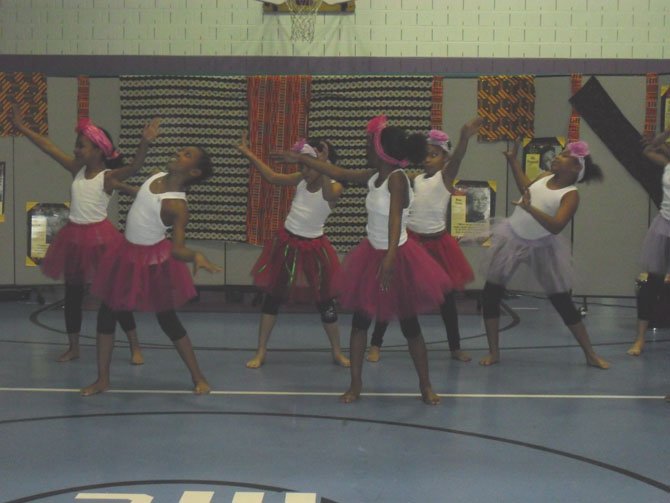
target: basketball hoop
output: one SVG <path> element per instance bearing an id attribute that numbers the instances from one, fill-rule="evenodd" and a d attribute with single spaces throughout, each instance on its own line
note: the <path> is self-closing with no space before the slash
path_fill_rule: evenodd
<path id="1" fill-rule="evenodd" d="M 305 41 L 309 42 L 313 41 L 316 21 L 316 17 L 323 0 L 286 0 L 285 3 L 290 13 L 291 21 L 291 41 Z"/>

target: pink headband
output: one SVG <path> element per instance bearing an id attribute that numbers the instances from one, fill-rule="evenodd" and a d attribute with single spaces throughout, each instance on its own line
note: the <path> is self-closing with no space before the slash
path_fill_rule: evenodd
<path id="1" fill-rule="evenodd" d="M 100 128 L 96 126 L 87 118 L 80 118 L 74 131 L 86 137 L 98 147 L 103 153 L 106 160 L 110 160 L 118 158 L 120 154 L 119 150 L 115 150 L 113 145 L 105 133 Z"/>
<path id="2" fill-rule="evenodd" d="M 381 144 L 381 133 L 387 126 L 387 117 L 384 115 L 380 115 L 370 120 L 367 125 L 366 132 L 373 135 L 373 144 L 376 152 L 380 159 L 392 165 L 397 165 L 403 168 L 409 165 L 408 160 L 399 160 L 392 157 L 385 153 Z"/>
<path id="3" fill-rule="evenodd" d="M 427 136 L 427 142 L 428 144 L 437 146 L 441 148 L 450 155 L 451 153 L 451 148 L 450 144 L 449 137 L 446 133 L 440 130 L 432 129 Z"/>
<path id="4" fill-rule="evenodd" d="M 292 146 L 291 151 L 304 154 L 317 158 L 317 154 L 315 150 L 312 146 L 307 143 L 306 139 L 301 138 Z"/>
<path id="5" fill-rule="evenodd" d="M 577 182 L 581 182 L 584 177 L 585 171 L 585 162 L 584 158 L 590 154 L 589 146 L 586 142 L 582 141 L 576 141 L 568 144 L 566 148 L 570 154 L 570 156 L 577 158 L 577 159 L 580 164 L 581 168 L 577 178 Z"/>

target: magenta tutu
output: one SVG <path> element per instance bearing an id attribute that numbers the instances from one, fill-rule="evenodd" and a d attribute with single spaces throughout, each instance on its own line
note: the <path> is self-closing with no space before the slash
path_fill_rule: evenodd
<path id="1" fill-rule="evenodd" d="M 474 280 L 474 272 L 455 238 L 445 231 L 443 234 L 433 237 L 426 237 L 408 230 L 409 237 L 419 242 L 445 271 L 447 273 L 453 284 L 454 289 L 462 290 L 466 285 Z"/>
<path id="2" fill-rule="evenodd" d="M 403 320 L 434 309 L 443 302 L 445 293 L 452 289 L 453 285 L 447 274 L 416 241 L 409 240 L 398 248 L 395 271 L 390 287 L 385 291 L 381 290 L 378 275 L 379 268 L 387 250 L 373 248 L 368 239 L 364 240 L 348 254 L 343 263 L 343 274 L 338 277 L 337 283 L 340 291 L 339 301 L 343 307 L 382 321 L 389 321 L 396 318 Z"/>
<path id="3" fill-rule="evenodd" d="M 324 235 L 313 239 L 296 236 L 281 228 L 272 240 L 267 242 L 258 260 L 252 269 L 255 285 L 265 292 L 277 298 L 284 300 L 301 300 L 304 296 L 299 293 L 306 288 L 309 292 L 309 298 L 315 301 L 326 301 L 338 295 L 333 283 L 333 278 L 341 271 L 338 257 L 328 238 Z"/>
<path id="4" fill-rule="evenodd" d="M 644 238 L 641 255 L 641 264 L 644 271 L 657 274 L 670 274 L 670 220 L 666 219 L 659 213 L 654 219 Z"/>
<path id="5" fill-rule="evenodd" d="M 77 224 L 69 221 L 56 235 L 53 241 L 49 246 L 46 255 L 41 264 L 41 270 L 47 276 L 54 279 L 64 279 L 67 284 L 84 284 L 92 281 L 98 268 L 99 263 L 107 249 L 123 240 L 123 236 L 108 219 L 90 224 Z"/>
<path id="6" fill-rule="evenodd" d="M 103 258 L 90 290 L 113 310 L 160 312 L 177 308 L 196 296 L 191 274 L 185 263 L 174 259 L 171 255 L 172 244 L 167 238 L 151 246 L 137 245 L 129 242 L 124 238 L 119 244 L 109 249 Z"/>

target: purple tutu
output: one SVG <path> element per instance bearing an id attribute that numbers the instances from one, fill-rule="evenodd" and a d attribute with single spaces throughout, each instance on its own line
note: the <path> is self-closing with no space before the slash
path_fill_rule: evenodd
<path id="1" fill-rule="evenodd" d="M 345 308 L 382 321 L 389 321 L 396 318 L 407 319 L 421 313 L 432 311 L 443 302 L 445 293 L 452 289 L 453 285 L 447 274 L 423 248 L 413 240 L 409 240 L 398 248 L 394 275 L 389 288 L 385 291 L 381 290 L 378 273 L 382 261 L 388 250 L 373 248 L 368 239 L 364 240 L 348 254 L 343 263 L 343 274 L 336 279 L 340 292 L 339 302 Z"/>
<path id="2" fill-rule="evenodd" d="M 159 312 L 178 308 L 196 295 L 191 273 L 185 263 L 177 260 L 171 256 L 172 243 L 165 239 L 153 245 L 145 246 L 131 243 L 124 238 L 119 244 L 109 249 L 102 259 L 90 291 L 98 297 L 112 309 L 122 311 L 140 311 Z"/>
<path id="3" fill-rule="evenodd" d="M 63 279 L 68 284 L 85 284 L 92 281 L 98 268 L 99 263 L 107 249 L 114 246 L 123 240 L 123 236 L 107 218 L 103 221 L 89 224 L 79 224 L 69 221 L 56 235 L 53 242 L 49 246 L 46 254 L 40 266 L 43 273 L 47 276 L 54 279 Z"/>
<path id="4" fill-rule="evenodd" d="M 641 256 L 641 263 L 643 271 L 650 273 L 663 275 L 670 274 L 670 220 L 666 219 L 659 213 L 652 222 L 650 227 L 647 232 L 643 242 Z"/>
<path id="5" fill-rule="evenodd" d="M 410 238 L 419 242 L 445 271 L 447 273 L 453 284 L 454 289 L 463 290 L 466 285 L 474 280 L 474 274 L 473 270 L 455 238 L 445 231 L 443 234 L 433 237 L 426 237 L 408 230 L 407 233 Z"/>
<path id="6" fill-rule="evenodd" d="M 498 285 L 507 286 L 519 265 L 524 264 L 528 265 L 536 280 L 547 294 L 561 293 L 570 291 L 574 282 L 575 275 L 569 242 L 562 236 L 553 234 L 534 240 L 524 239 L 515 234 L 508 220 L 506 219 L 494 224 L 492 232 L 492 245 L 489 252 L 491 257 L 486 274 L 487 281 Z M 533 290 L 532 285 L 524 285 L 517 289 L 528 290 Z"/>

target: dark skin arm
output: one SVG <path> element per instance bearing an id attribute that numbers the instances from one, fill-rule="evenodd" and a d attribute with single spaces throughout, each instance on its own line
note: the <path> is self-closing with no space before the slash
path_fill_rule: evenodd
<path id="1" fill-rule="evenodd" d="M 483 122 L 483 118 L 476 117 L 464 124 L 461 129 L 458 143 L 449 160 L 442 169 L 442 175 L 446 188 L 453 187 L 453 180 L 457 177 L 460 166 L 467 150 L 467 146 L 470 138 L 476 134 Z"/>
<path id="2" fill-rule="evenodd" d="M 290 151 L 283 152 L 272 154 L 271 157 L 281 162 L 290 163 L 301 163 L 308 167 L 317 171 L 333 179 L 361 184 L 365 184 L 370 177 L 377 171 L 373 169 L 357 170 L 349 170 L 304 154 L 300 154 Z"/>
<path id="3" fill-rule="evenodd" d="M 258 171 L 264 180 L 274 185 L 283 186 L 296 186 L 302 178 L 301 172 L 298 172 L 289 174 L 277 173 L 269 166 L 254 154 L 250 148 L 248 141 L 248 132 L 244 130 L 242 136 L 237 148 L 252 164 Z"/>
<path id="4" fill-rule="evenodd" d="M 520 144 L 520 140 L 515 140 L 512 150 L 509 150 L 503 153 L 511 170 L 517 186 L 522 195 L 525 192 L 532 182 L 529 178 L 523 171 L 518 159 L 518 152 Z"/>
<path id="5" fill-rule="evenodd" d="M 519 206 L 525 210 L 548 231 L 553 234 L 557 234 L 561 232 L 574 216 L 579 206 L 579 193 L 574 189 L 563 196 L 558 210 L 555 216 L 551 216 L 532 206 L 530 193 L 527 189 L 523 195 L 522 199 L 512 203 Z"/>
<path id="6" fill-rule="evenodd" d="M 403 209 L 408 205 L 408 196 L 409 184 L 403 173 L 397 172 L 389 176 L 388 188 L 391 196 L 389 215 L 389 228 L 388 249 L 381 263 L 378 275 L 382 290 L 388 289 L 391 283 L 395 270 L 395 266 L 401 231 L 401 222 Z"/>
<path id="7" fill-rule="evenodd" d="M 135 174 L 141 167 L 144 163 L 148 150 L 151 145 L 159 135 L 160 118 L 154 118 L 151 122 L 144 127 L 141 140 L 136 152 L 135 156 L 130 164 L 113 170 L 105 172 L 105 191 L 112 191 L 114 183 L 122 181 Z"/>
<path id="8" fill-rule="evenodd" d="M 116 190 L 127 194 L 132 196 L 136 196 L 139 191 L 139 187 L 130 185 L 126 183 L 113 179 L 110 182 L 110 191 Z"/>
<path id="9" fill-rule="evenodd" d="M 643 154 L 653 163 L 663 167 L 669 163 L 670 163 L 670 147 L 666 144 L 666 140 L 670 137 L 670 129 L 667 130 L 659 134 L 650 142 L 646 144 L 643 150 Z"/>

